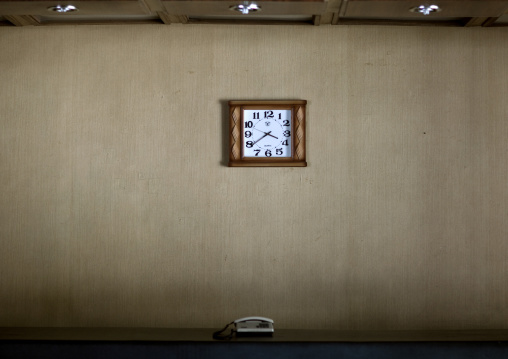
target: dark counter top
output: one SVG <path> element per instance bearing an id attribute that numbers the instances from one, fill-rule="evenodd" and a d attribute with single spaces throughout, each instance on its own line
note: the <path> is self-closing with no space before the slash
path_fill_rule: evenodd
<path id="1" fill-rule="evenodd" d="M 508 341 L 508 329 L 494 330 L 447 330 L 425 331 L 358 331 L 279 329 L 275 328 L 274 337 L 261 337 L 233 338 L 228 342 L 298 342 L 302 343 L 309 342 L 323 343 L 330 342 L 489 342 Z M 196 329 L 152 328 L 97 328 L 83 327 L 79 328 L 61 327 L 0 327 L 0 340 L 31 341 L 144 341 L 181 342 L 225 342 L 212 339 L 212 333 L 220 328 Z"/>

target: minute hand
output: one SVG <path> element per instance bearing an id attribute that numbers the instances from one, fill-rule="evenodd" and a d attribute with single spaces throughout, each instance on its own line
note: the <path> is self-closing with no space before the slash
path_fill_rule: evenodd
<path id="1" fill-rule="evenodd" d="M 266 135 L 264 135 L 260 138 L 254 142 L 252 143 L 255 144 L 265 137 L 269 135 L 270 135 L 271 131 L 267 133 L 264 134 Z"/>
<path id="2" fill-rule="evenodd" d="M 266 136 L 267 135 L 276 139 L 277 139 L 279 138 L 275 136 L 270 134 L 273 131 L 270 131 L 267 133 L 258 129 L 254 128 L 255 129 L 258 131 L 262 132 L 266 135 L 262 137 L 258 140 L 258 141 L 262 138 Z"/>

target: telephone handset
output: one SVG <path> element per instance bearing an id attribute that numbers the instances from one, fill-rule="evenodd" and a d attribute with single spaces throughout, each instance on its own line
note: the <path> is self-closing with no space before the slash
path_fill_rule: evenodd
<path id="1" fill-rule="evenodd" d="M 213 338 L 222 340 L 227 339 L 231 339 L 236 332 L 236 336 L 270 336 L 274 334 L 273 320 L 269 318 L 256 316 L 251 316 L 238 319 L 226 325 L 222 330 L 218 331 L 213 334 Z M 235 329 L 231 329 L 228 334 L 224 334 L 229 327 L 234 324 Z"/>
<path id="2" fill-rule="evenodd" d="M 272 335 L 274 331 L 273 324 L 274 323 L 272 319 L 264 317 L 244 317 L 246 318 L 241 318 L 234 321 L 236 328 L 237 334 L 248 334 L 252 335 L 261 334 L 259 335 L 265 334 Z"/>

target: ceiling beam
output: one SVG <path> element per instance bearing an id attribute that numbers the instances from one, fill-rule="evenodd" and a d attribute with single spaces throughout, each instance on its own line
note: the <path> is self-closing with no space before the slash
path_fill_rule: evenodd
<path id="1" fill-rule="evenodd" d="M 466 20 L 464 27 L 470 27 L 483 26 L 483 24 L 490 18 L 486 17 L 474 17 Z"/>
<path id="2" fill-rule="evenodd" d="M 167 12 L 165 7 L 160 0 L 141 0 L 149 10 L 152 14 L 156 14 L 164 24 L 169 25 L 175 23 L 188 23 L 188 17 L 184 15 L 177 15 L 171 14 Z"/>
<path id="3" fill-rule="evenodd" d="M 489 27 L 494 25 L 499 18 L 500 17 L 491 17 L 487 19 L 482 25 L 484 27 Z"/>
<path id="4" fill-rule="evenodd" d="M 499 18 L 500 17 L 479 17 L 475 18 L 470 18 L 466 21 L 464 26 L 467 27 L 473 27 L 477 26 L 488 27 L 493 26 L 495 23 Z"/>
<path id="5" fill-rule="evenodd" d="M 161 11 L 164 11 L 165 9 L 161 1 L 159 0 L 140 0 L 151 13 L 157 13 Z"/>
<path id="6" fill-rule="evenodd" d="M 335 17 L 338 13 L 340 9 L 341 4 L 343 0 L 328 0 L 327 5 L 325 10 L 322 14 L 318 14 L 321 16 L 320 21 L 320 25 L 332 24 Z"/>
<path id="7" fill-rule="evenodd" d="M 348 2 L 348 0 L 344 0 L 339 4 L 339 8 L 337 12 L 335 13 L 332 21 L 332 25 L 336 25 L 339 24 L 339 23 L 345 14 L 347 8 Z"/>
<path id="8" fill-rule="evenodd" d="M 41 24 L 39 20 L 34 16 L 30 15 L 4 15 L 4 18 L 11 23 L 16 26 L 36 26 Z"/>
<path id="9" fill-rule="evenodd" d="M 187 16 L 183 15 L 172 15 L 165 11 L 158 11 L 157 14 L 159 16 L 163 23 L 168 25 L 174 23 L 181 23 L 185 24 L 188 23 L 189 19 Z"/>

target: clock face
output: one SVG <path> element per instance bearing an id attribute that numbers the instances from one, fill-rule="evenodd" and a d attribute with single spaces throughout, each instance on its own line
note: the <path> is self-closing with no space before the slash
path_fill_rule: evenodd
<path id="1" fill-rule="evenodd" d="M 243 157 L 256 158 L 290 158 L 292 155 L 292 113 L 291 109 L 243 109 L 242 142 Z"/>

